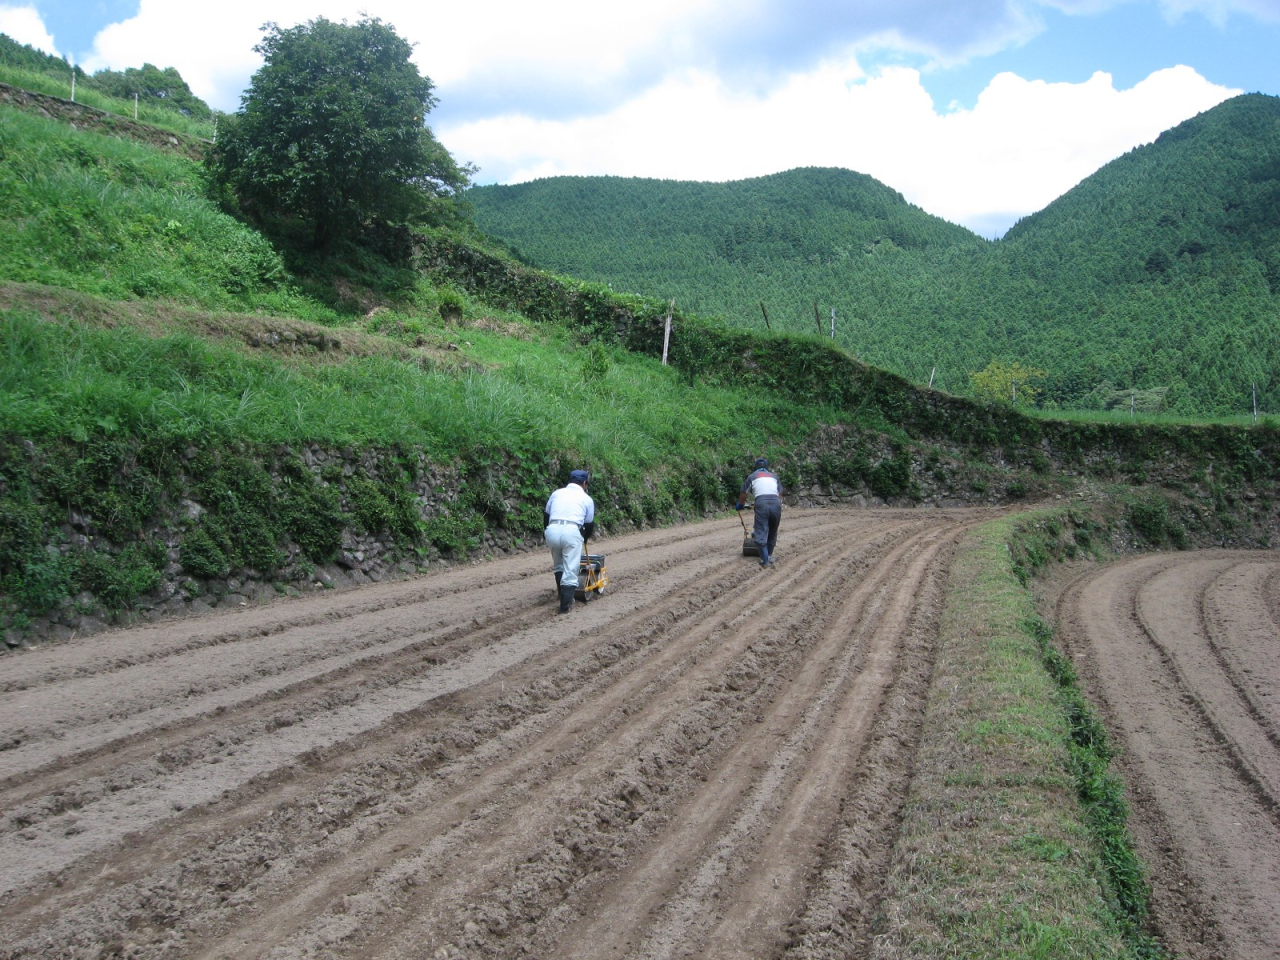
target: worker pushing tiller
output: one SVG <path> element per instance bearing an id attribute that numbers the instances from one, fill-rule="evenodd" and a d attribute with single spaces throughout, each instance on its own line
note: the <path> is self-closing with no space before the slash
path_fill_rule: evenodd
<path id="1" fill-rule="evenodd" d="M 587 470 L 577 469 L 570 472 L 566 485 L 552 493 L 544 509 L 545 527 L 545 540 L 551 552 L 559 602 L 559 614 L 565 614 L 571 611 L 578 591 L 583 547 L 594 531 L 594 502 L 587 492 L 589 477 Z"/>
<path id="2" fill-rule="evenodd" d="M 741 511 L 745 508 L 748 493 L 754 497 L 754 526 L 752 538 L 758 546 L 761 567 L 772 566 L 772 554 L 775 548 L 781 516 L 781 502 L 782 486 L 778 477 L 769 470 L 769 461 L 761 456 L 755 460 L 754 471 L 747 476 L 734 509 Z"/>

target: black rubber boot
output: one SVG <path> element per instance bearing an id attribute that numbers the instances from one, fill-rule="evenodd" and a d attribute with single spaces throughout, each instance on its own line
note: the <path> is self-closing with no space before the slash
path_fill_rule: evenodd
<path id="1" fill-rule="evenodd" d="M 576 586 L 559 585 L 559 594 L 560 604 L 558 614 L 566 614 L 570 612 L 575 602 L 574 597 L 576 590 Z"/>
<path id="2" fill-rule="evenodd" d="M 562 576 L 563 575 L 562 571 L 555 571 L 554 574 L 557 594 L 559 592 Z"/>

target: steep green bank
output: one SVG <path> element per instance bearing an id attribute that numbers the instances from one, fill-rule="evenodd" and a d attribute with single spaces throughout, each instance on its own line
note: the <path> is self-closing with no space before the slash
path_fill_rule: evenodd
<path id="1" fill-rule="evenodd" d="M 1122 424 L 1087 423 L 1031 418 L 1003 404 L 980 404 L 917 386 L 894 374 L 866 365 L 824 340 L 813 337 L 743 331 L 711 319 L 674 312 L 669 361 L 690 382 L 712 382 L 780 392 L 804 402 L 830 405 L 857 424 L 876 430 L 895 430 L 914 440 L 937 444 L 999 467 L 1014 467 L 1040 474 L 1063 474 L 1192 488 L 1205 495 L 1234 488 L 1242 483 L 1272 485 L 1280 476 L 1277 458 L 1280 430 L 1270 423 L 1248 430 L 1225 426 L 1183 427 L 1144 423 Z M 466 287 L 482 298 L 499 301 L 533 318 L 568 317 L 590 338 L 612 340 L 632 351 L 661 356 L 668 304 L 649 298 L 619 296 L 598 285 L 563 282 L 442 235 L 423 239 L 419 263 L 432 275 Z"/>
<path id="2" fill-rule="evenodd" d="M 750 456 L 773 458 L 797 502 L 988 503 L 1061 496 L 1116 483 L 1126 489 L 1151 543 L 1263 543 L 1271 534 L 1277 431 L 1049 422 L 916 387 L 813 336 L 745 330 L 675 310 L 666 366 L 661 363 L 668 303 L 534 271 L 455 233 L 386 232 L 381 248 L 337 248 L 322 259 L 277 248 L 207 200 L 199 166 L 145 144 L 83 132 L 0 106 L 0 188 L 4 228 L 19 239 L 0 259 L 0 505 L 0 607 L 11 642 L 42 629 L 50 636 L 128 616 L 152 616 L 257 594 L 395 575 L 443 560 L 525 548 L 536 535 L 542 501 L 570 463 L 593 469 L 606 531 L 665 523 L 726 508 Z M 394 262 L 386 253 L 409 250 L 412 262 Z"/>

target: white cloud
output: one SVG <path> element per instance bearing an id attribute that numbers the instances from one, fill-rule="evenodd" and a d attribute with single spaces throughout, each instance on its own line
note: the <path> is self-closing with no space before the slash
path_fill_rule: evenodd
<path id="1" fill-rule="evenodd" d="M 0 5 L 0 31 L 19 43 L 31 46 L 42 51 L 56 56 L 60 55 L 54 44 L 54 40 L 37 10 L 31 6 L 18 7 L 5 5 Z"/>
<path id="2" fill-rule="evenodd" d="M 1004 224 L 1043 207 L 1105 163 L 1167 129 L 1239 92 L 1211 84 L 1186 66 L 1158 71 L 1129 90 L 1116 90 L 1109 75 L 1100 72 L 1082 84 L 1032 82 L 1008 73 L 995 77 L 972 109 L 939 114 L 914 69 L 892 68 L 866 78 L 852 60 L 793 77 L 784 86 L 762 98 L 736 94 L 710 75 L 691 71 L 642 94 L 615 111 L 592 118 L 557 122 L 510 115 L 436 130 L 455 156 L 479 164 L 481 181 L 513 182 L 554 175 L 611 175 L 700 180 L 742 179 L 801 166 L 839 166 L 874 176 L 932 214 L 986 230 L 993 211 L 1002 213 Z"/>
<path id="3" fill-rule="evenodd" d="M 866 76 L 858 61 L 898 50 L 928 68 L 1023 41 L 1044 27 L 1039 14 L 1051 7 L 1082 15 L 1134 0 L 902 0 L 893 6 L 872 0 L 655 0 L 643 5 L 602 4 L 597 0 L 473 0 L 468 4 L 429 5 L 407 0 L 227 0 L 215 5 L 183 0 L 141 0 L 138 15 L 99 33 L 86 69 L 123 68 L 149 63 L 177 67 L 194 92 L 215 107 L 232 111 L 261 61 L 252 49 L 266 20 L 288 27 L 320 16 L 353 22 L 364 12 L 389 22 L 416 47 L 415 61 L 436 83 L 442 109 L 432 117 L 436 134 L 459 160 L 478 163 L 482 181 L 506 182 L 567 173 L 721 180 L 763 175 L 799 166 L 841 166 L 873 175 L 932 213 L 985 230 L 1039 209 L 1105 162 L 1235 93 L 1184 67 L 1159 71 L 1131 89 L 1118 90 L 1105 72 L 1079 84 L 1051 84 L 1001 73 L 968 111 L 936 108 L 915 69 L 893 65 Z M 1160 3 L 1169 16 L 1246 14 L 1280 20 L 1280 0 L 1147 0 Z"/>
<path id="4" fill-rule="evenodd" d="M 122 69 L 148 62 L 161 66 L 176 66 L 195 93 L 221 109 L 236 110 L 241 93 L 262 61 L 251 49 L 263 37 L 259 27 L 269 21 L 288 27 L 320 17 L 353 23 L 366 13 L 394 25 L 398 34 L 416 45 L 415 62 L 438 85 L 481 80 L 507 81 L 509 90 L 524 85 L 585 87 L 583 77 L 600 86 L 633 70 L 637 51 L 679 40 L 677 20 L 695 13 L 713 0 L 649 0 L 643 8 L 585 0 L 563 0 L 537 5 L 521 0 L 473 0 L 468 4 L 432 5 L 394 0 L 228 0 L 215 4 L 194 4 L 186 0 L 142 0 L 137 16 L 107 27 L 98 36 L 85 69 Z"/>
<path id="5" fill-rule="evenodd" d="M 1243 14 L 1265 21 L 1280 22 L 1280 2 L 1276 0 L 1160 0 L 1160 6 L 1168 17 L 1177 18 L 1189 13 L 1199 13 L 1219 27 L 1225 23 L 1231 14 Z"/>

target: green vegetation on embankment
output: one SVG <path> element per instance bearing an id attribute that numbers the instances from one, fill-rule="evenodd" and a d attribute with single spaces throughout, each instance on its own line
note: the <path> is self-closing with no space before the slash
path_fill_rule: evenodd
<path id="1" fill-rule="evenodd" d="M 8 635 L 21 637 L 34 618 L 74 607 L 122 617 L 168 581 L 190 598 L 225 589 L 229 578 L 287 582 L 331 561 L 350 534 L 378 538 L 408 562 L 482 554 L 496 532 L 515 545 L 537 535 L 542 501 L 570 464 L 591 467 L 604 528 L 614 531 L 719 511 L 734 497 L 747 456 L 765 452 L 777 461 L 788 486 L 901 502 L 1006 502 L 1091 489 L 1115 515 L 1104 523 L 1080 505 L 984 529 L 957 564 L 935 679 L 957 695 L 933 698 L 902 838 L 913 863 L 896 865 L 888 904 L 893 922 L 933 956 L 1142 955 L 1140 879 L 1134 874 L 1101 743 L 1022 587 L 1052 557 L 1102 541 L 1180 547 L 1200 542 L 1264 544 L 1272 526 L 1280 437 L 1275 429 L 1060 423 L 920 389 L 813 336 L 733 329 L 715 320 L 675 312 L 669 366 L 660 364 L 667 302 L 536 272 L 450 231 L 387 234 L 388 250 L 412 249 L 412 260 L 398 263 L 376 249 L 339 246 L 320 259 L 272 243 L 207 200 L 201 168 L 193 162 L 0 107 L 0 229 L 19 240 L 0 253 L 0 608 Z M 972 815 L 965 831 L 941 833 L 944 812 Z"/>
<path id="2" fill-rule="evenodd" d="M 391 553 L 412 561 L 467 554 L 498 533 L 509 543 L 536 535 L 539 505 L 570 461 L 593 468 L 607 529 L 713 512 L 732 500 L 745 457 L 765 452 L 777 461 L 787 486 L 905 502 L 996 502 L 1064 493 L 1077 481 L 1159 485 L 1149 509 L 1180 542 L 1261 542 L 1280 458 L 1277 430 L 1057 423 L 916 388 L 902 378 L 865 366 L 820 338 L 735 330 L 716 320 L 674 313 L 669 366 L 660 364 L 667 303 L 532 271 L 448 230 L 389 236 L 388 247 L 413 251 L 398 264 L 369 246 L 339 244 L 322 257 L 272 243 L 207 200 L 200 165 L 144 145 L 0 108 L 0 228 L 18 240 L 0 253 L 0 277 L 5 278 L 0 405 L 0 570 L 5 621 L 11 630 L 73 601 L 118 616 L 167 577 L 195 595 L 234 575 L 287 583 L 332 560 L 348 532 L 381 538 Z M 382 465 L 364 479 L 306 462 L 311 446 Z"/>
<path id="3" fill-rule="evenodd" d="M 920 748 L 887 887 L 878 936 L 884 937 L 886 955 L 1000 960 L 1011 957 L 1153 957 L 1161 954 L 1147 927 L 1147 893 L 1142 869 L 1128 838 L 1122 783 L 1108 769 L 1111 756 L 1107 733 L 1078 688 L 1070 662 L 1054 646 L 1051 628 L 1038 617 L 1029 587 L 1031 573 L 1051 563 L 1091 552 L 1107 538 L 1106 521 L 1074 508 L 1030 511 L 979 527 L 963 544 L 952 568 Z"/>
<path id="4" fill-rule="evenodd" d="M 123 71 L 103 70 L 91 74 L 59 57 L 47 54 L 0 33 L 0 84 L 77 103 L 119 118 L 135 119 L 155 127 L 191 137 L 210 138 L 216 132 L 214 112 L 200 99 L 193 94 L 178 72 L 172 67 L 161 69 L 149 64 Z"/>

